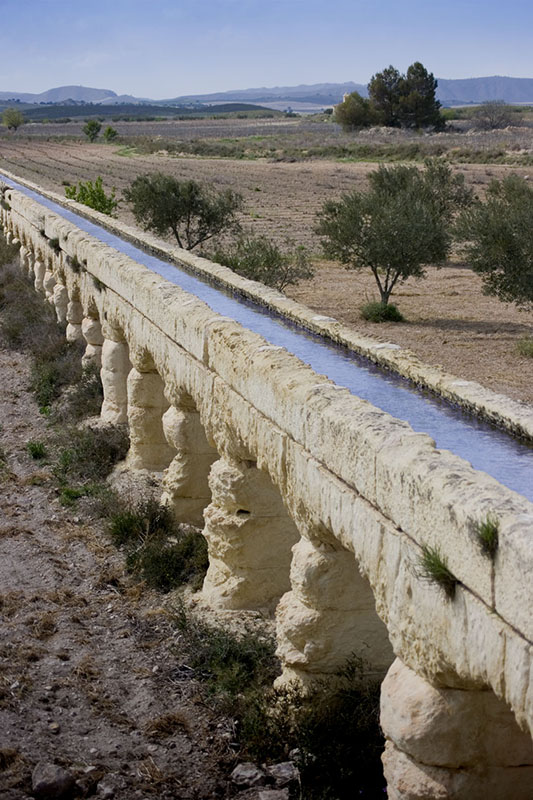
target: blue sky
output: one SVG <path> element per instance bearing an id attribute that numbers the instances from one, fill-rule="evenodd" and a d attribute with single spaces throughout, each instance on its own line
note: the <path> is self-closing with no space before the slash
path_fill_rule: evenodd
<path id="1" fill-rule="evenodd" d="M 505 3 L 491 0 L 373 0 L 197 0 L 0 0 L 0 90 L 39 92 L 59 85 L 78 84 L 156 98 L 251 87 L 352 81 L 366 83 L 372 74 L 391 63 L 403 71 L 414 61 L 420 61 L 438 77 L 451 78 L 502 75 L 533 78 L 533 3 L 529 0 L 509 0 Z"/>

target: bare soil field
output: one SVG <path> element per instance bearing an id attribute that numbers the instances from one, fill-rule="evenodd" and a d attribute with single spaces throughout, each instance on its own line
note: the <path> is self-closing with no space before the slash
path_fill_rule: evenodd
<path id="1" fill-rule="evenodd" d="M 124 570 L 123 557 L 108 543 L 99 521 L 59 504 L 51 471 L 30 458 L 25 444 L 46 437 L 46 427 L 29 390 L 28 357 L 11 350 L 0 349 L 0 367 L 3 387 L 0 402 L 2 460 L 0 466 L 0 616 L 2 631 L 0 646 L 0 794 L 4 800 L 25 800 L 33 796 L 31 774 L 39 762 L 61 766 L 78 784 L 72 791 L 45 796 L 91 796 L 133 800 L 150 797 L 201 800 L 234 795 L 229 777 L 235 758 L 227 744 L 231 741 L 231 723 L 209 709 L 180 650 L 181 635 L 173 630 L 161 606 L 162 596 L 133 581 Z"/>
<path id="2" fill-rule="evenodd" d="M 533 359 L 517 355 L 516 340 L 533 334 L 533 315 L 483 295 L 480 279 L 457 258 L 441 270 L 429 267 L 427 280 L 410 280 L 398 288 L 393 297 L 408 321 L 403 324 L 373 324 L 359 319 L 359 306 L 378 297 L 372 277 L 363 272 L 349 272 L 337 264 L 322 260 L 319 241 L 313 231 L 316 215 L 325 200 L 365 186 L 367 173 L 376 168 L 376 164 L 312 159 L 290 162 L 273 159 L 227 159 L 169 155 L 165 150 L 146 155 L 121 146 L 3 136 L 0 140 L 0 167 L 62 195 L 65 182 L 73 183 L 102 176 L 105 187 L 121 191 L 139 174 L 161 170 L 184 180 L 189 178 L 240 191 L 244 197 L 243 226 L 281 241 L 287 237 L 305 245 L 315 257 L 316 277 L 286 292 L 322 313 L 339 318 L 363 333 L 408 347 L 430 364 L 439 364 L 464 379 L 477 380 L 493 390 L 533 403 Z M 454 165 L 481 196 L 491 179 L 514 173 L 533 179 L 533 167 L 477 164 Z M 232 120 L 177 123 L 124 123 L 138 128 L 143 125 L 205 126 L 202 131 L 220 137 L 222 127 L 229 137 Z M 521 147 L 531 141 L 531 130 L 525 128 L 479 134 L 479 142 L 502 141 L 520 131 Z M 250 134 L 266 121 L 233 121 L 235 137 Z M 130 223 L 135 223 L 124 202 L 119 208 L 119 216 Z M 391 138 L 399 134 L 378 132 L 374 137 Z M 448 147 L 454 148 L 454 138 L 446 140 Z M 273 127 L 284 124 L 273 120 Z M 434 134 L 439 137 L 455 134 Z"/>

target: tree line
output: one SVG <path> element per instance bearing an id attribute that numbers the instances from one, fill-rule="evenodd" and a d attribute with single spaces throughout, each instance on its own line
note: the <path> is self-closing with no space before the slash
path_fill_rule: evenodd
<path id="1" fill-rule="evenodd" d="M 368 98 L 364 98 L 357 91 L 347 95 L 341 104 L 337 105 L 335 111 L 335 119 L 347 130 L 381 125 L 389 127 L 402 127 L 418 129 L 428 127 L 438 130 L 444 129 L 445 120 L 440 112 L 441 105 L 435 95 L 438 82 L 421 62 L 414 62 L 407 70 L 406 74 L 402 74 L 392 65 L 372 76 L 368 85 Z"/>
<path id="2" fill-rule="evenodd" d="M 484 201 L 478 199 L 466 185 L 464 175 L 454 173 L 444 160 L 428 159 L 422 169 L 407 165 L 381 166 L 368 175 L 369 188 L 343 194 L 339 199 L 326 201 L 318 213 L 314 232 L 320 235 L 325 255 L 341 262 L 349 270 L 371 270 L 379 293 L 379 301 L 366 318 L 378 321 L 403 319 L 400 313 L 389 301 L 396 287 L 410 278 L 423 278 L 428 265 L 441 266 L 449 256 L 453 243 L 459 243 L 471 268 L 482 276 L 485 292 L 533 310 L 533 189 L 525 179 L 513 174 L 490 184 Z M 137 176 L 123 195 L 136 220 L 145 229 L 162 236 L 173 235 L 180 247 L 190 250 L 201 246 L 204 255 L 246 277 L 280 289 L 312 277 L 314 271 L 303 248 L 287 243 L 283 248 L 264 236 L 243 230 L 237 216 L 242 207 L 242 196 L 228 189 L 220 192 L 191 180 L 184 182 L 161 172 Z M 66 189 L 67 196 L 106 213 L 113 213 L 117 205 L 114 193 L 106 198 L 100 177 L 94 186 L 90 182 Z M 211 250 L 204 249 L 209 241 L 217 242 Z"/>

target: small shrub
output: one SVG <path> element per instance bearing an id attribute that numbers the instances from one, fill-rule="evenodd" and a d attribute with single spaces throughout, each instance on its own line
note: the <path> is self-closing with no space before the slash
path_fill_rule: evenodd
<path id="1" fill-rule="evenodd" d="M 237 694 L 245 692 L 253 687 L 270 686 L 279 671 L 279 665 L 275 656 L 275 644 L 271 637 L 262 637 L 249 633 L 238 635 L 220 627 L 213 626 L 201 620 L 188 615 L 182 602 L 178 602 L 175 606 L 174 624 L 186 634 L 187 645 L 190 651 L 190 664 L 207 685 L 210 692 L 217 696 L 219 701 L 227 703 L 229 709 Z"/>
<path id="2" fill-rule="evenodd" d="M 447 597 L 454 598 L 458 580 L 449 569 L 445 560 L 438 548 L 424 546 L 419 561 L 419 577 L 425 580 L 437 583 L 444 591 Z"/>
<path id="3" fill-rule="evenodd" d="M 309 263 L 305 249 L 287 240 L 283 249 L 265 236 L 255 236 L 252 232 L 239 236 L 233 246 L 228 249 L 218 249 L 210 256 L 213 260 L 229 268 L 246 278 L 258 281 L 282 291 L 289 285 L 295 285 L 302 280 L 312 278 L 315 273 Z"/>
<path id="4" fill-rule="evenodd" d="M 44 443 L 40 441 L 35 441 L 29 440 L 26 446 L 29 454 L 33 459 L 37 460 L 42 459 L 46 457 L 47 453 L 46 447 Z"/>
<path id="5" fill-rule="evenodd" d="M 77 421 L 89 416 L 99 415 L 103 399 L 103 390 L 99 370 L 93 363 L 82 368 L 81 375 L 78 380 L 64 391 L 59 402 L 53 410 L 53 416 L 54 422 Z"/>
<path id="6" fill-rule="evenodd" d="M 185 530 L 178 525 L 169 507 L 160 503 L 153 499 L 147 499 L 132 508 L 123 508 L 110 515 L 108 526 L 110 536 L 115 545 L 125 549 L 127 567 L 152 586 L 166 592 L 188 582 L 193 582 L 198 589 L 208 567 L 207 544 L 204 537 L 195 530 Z"/>
<path id="7" fill-rule="evenodd" d="M 196 671 L 196 677 L 205 682 L 214 702 L 235 719 L 235 731 L 241 747 L 240 758 L 266 762 L 278 762 L 293 759 L 300 771 L 299 796 L 311 800 L 334 800 L 338 798 L 361 796 L 374 798 L 384 793 L 384 781 L 380 757 L 383 747 L 383 737 L 379 724 L 380 681 L 368 677 L 368 665 L 353 655 L 338 673 L 304 691 L 297 683 L 272 689 L 272 683 L 279 670 L 272 638 L 256 634 L 236 634 L 189 616 L 182 602 L 175 606 L 175 624 L 182 631 L 189 650 L 188 662 Z"/>
<path id="8" fill-rule="evenodd" d="M 124 458 L 129 448 L 129 437 L 124 426 L 108 425 L 104 427 L 79 429 L 73 426 L 65 429 L 62 436 L 61 448 L 54 469 L 54 473 L 60 484 L 65 485 L 70 481 L 77 479 L 83 481 L 103 480 L 107 477 L 116 463 Z"/>
<path id="9" fill-rule="evenodd" d="M 499 524 L 498 520 L 488 515 L 484 521 L 475 524 L 475 531 L 482 553 L 492 559 L 494 559 L 498 550 L 499 540 Z"/>
<path id="10" fill-rule="evenodd" d="M 116 189 L 113 187 L 110 194 L 106 195 L 103 185 L 102 179 L 99 175 L 93 183 L 90 179 L 86 182 L 80 181 L 77 186 L 69 186 L 65 187 L 65 195 L 66 197 L 107 215 L 113 216 L 118 206 L 118 202 L 116 198 Z"/>
<path id="11" fill-rule="evenodd" d="M 118 131 L 111 126 L 107 126 L 103 133 L 103 137 L 106 143 L 110 143 L 114 141 L 118 136 Z"/>
<path id="12" fill-rule="evenodd" d="M 61 252 L 60 242 L 58 238 L 51 238 L 47 240 L 50 247 L 52 249 L 57 253 Z"/>
<path id="13" fill-rule="evenodd" d="M 76 501 L 82 498 L 93 498 L 99 503 L 106 504 L 112 492 L 107 484 L 103 483 L 91 483 L 78 486 L 61 486 L 59 494 L 59 499 L 61 504 L 66 507 L 71 507 L 75 505 Z M 116 499 L 113 494 L 113 500 L 116 504 Z"/>
<path id="14" fill-rule="evenodd" d="M 533 358 L 533 337 L 524 337 L 517 341 L 517 350 L 519 354 L 525 357 Z"/>
<path id="15" fill-rule="evenodd" d="M 397 307 L 393 304 L 384 305 L 380 302 L 372 302 L 363 306 L 360 311 L 362 319 L 376 323 L 389 322 L 404 322 L 405 319 Z"/>

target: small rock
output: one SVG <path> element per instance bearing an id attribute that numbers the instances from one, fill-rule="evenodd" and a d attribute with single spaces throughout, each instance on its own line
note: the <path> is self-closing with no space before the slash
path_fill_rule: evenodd
<path id="1" fill-rule="evenodd" d="M 51 733 L 55 734 L 59 734 L 60 730 L 60 724 L 56 722 L 52 722 L 48 725 L 48 729 Z"/>
<path id="2" fill-rule="evenodd" d="M 289 789 L 267 789 L 259 792 L 257 796 L 257 800 L 289 800 Z"/>
<path id="3" fill-rule="evenodd" d="M 299 780 L 299 770 L 291 760 L 286 762 L 283 762 L 266 767 L 266 771 L 274 780 L 277 787 L 283 787 L 292 782 Z"/>
<path id="4" fill-rule="evenodd" d="M 250 787 L 258 786 L 264 784 L 266 780 L 266 776 L 264 772 L 254 764 L 250 762 L 245 762 L 237 765 L 231 774 L 231 780 L 239 786 Z"/>
<path id="5" fill-rule="evenodd" d="M 32 792 L 35 798 L 39 800 L 66 800 L 74 796 L 75 786 L 75 781 L 73 776 L 69 772 L 54 764 L 43 762 L 39 762 L 34 769 L 32 775 Z"/>

